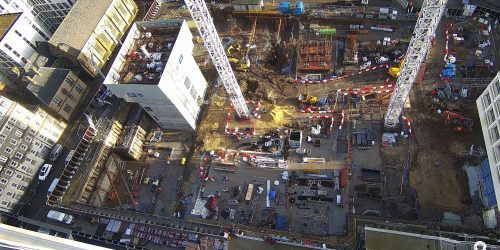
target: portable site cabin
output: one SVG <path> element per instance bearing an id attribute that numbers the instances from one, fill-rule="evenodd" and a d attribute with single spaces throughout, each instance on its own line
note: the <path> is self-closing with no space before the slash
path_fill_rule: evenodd
<path id="1" fill-rule="evenodd" d="M 235 13 L 236 12 L 255 11 L 262 11 L 264 6 L 264 4 L 263 0 L 235 0 L 233 3 Z"/>

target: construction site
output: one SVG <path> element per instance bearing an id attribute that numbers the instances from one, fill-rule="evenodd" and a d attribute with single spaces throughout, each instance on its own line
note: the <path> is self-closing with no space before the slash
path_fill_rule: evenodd
<path id="1" fill-rule="evenodd" d="M 250 117 L 241 119 L 220 82 L 210 89 L 207 99 L 209 103 L 200 124 L 193 161 L 198 163 L 198 172 L 191 174 L 193 180 L 198 177 L 201 188 L 191 214 L 220 225 L 227 226 L 236 224 L 266 229 L 273 241 L 320 245 L 319 235 L 331 243 L 345 244 L 353 234 L 351 218 L 366 216 L 399 219 L 403 221 L 447 225 L 442 214 L 453 213 L 467 221 L 481 220 L 477 210 L 473 212 L 466 173 L 461 166 L 479 163 L 484 146 L 475 101 L 496 73 L 496 66 L 488 63 L 497 57 L 491 37 L 496 31 L 487 32 L 479 19 L 489 15 L 485 14 L 457 19 L 451 18 L 449 13 L 439 22 L 429 42 L 429 50 L 415 77 L 413 89 L 395 126 L 388 129 L 384 121 L 415 29 L 416 17 L 394 9 L 329 6 L 321 11 L 306 8 L 300 12 L 300 6 L 287 6 L 282 2 L 274 9 L 266 3 L 240 1 L 232 6 L 222 5 L 210 10 L 227 56 L 233 69 L 250 111 Z M 298 234 L 287 234 L 286 231 L 309 236 L 309 241 L 295 240 Z M 475 224 L 462 223 L 462 227 L 480 230 Z"/>
<path id="2" fill-rule="evenodd" d="M 155 1 L 148 14 L 153 19 L 186 19 L 193 35 L 193 56 L 208 83 L 196 129 L 190 132 L 161 131 L 138 105 L 112 99 L 112 107 L 96 109 L 97 125 L 90 119 L 85 125 L 84 136 L 77 146 L 84 154 L 72 156 L 77 163 L 91 149 L 93 156 L 89 171 L 67 163 L 64 182 L 47 198 L 49 205 L 88 215 L 90 220 L 110 232 L 118 232 L 108 219 L 128 221 L 116 227 L 127 231 L 121 236 L 136 247 L 157 248 L 162 245 L 192 249 L 224 249 L 232 246 L 228 236 L 304 247 L 321 248 L 355 247 L 364 242 L 362 225 L 388 221 L 421 227 L 482 235 L 492 232 L 483 225 L 481 214 L 484 208 L 474 200 L 465 166 L 477 166 L 485 156 L 483 136 L 475 102 L 498 71 L 498 13 L 494 8 L 465 12 L 446 5 L 446 1 L 415 1 L 402 5 L 397 0 L 385 7 L 384 1 L 336 1 L 272 2 L 241 0 L 207 3 L 197 0 L 187 0 L 183 3 Z M 142 58 L 140 52 L 129 56 L 117 80 L 124 84 L 158 84 L 176 36 L 159 32 L 136 38 L 133 51 L 156 50 L 156 59 Z M 449 223 L 449 217 L 458 218 L 459 223 Z"/>

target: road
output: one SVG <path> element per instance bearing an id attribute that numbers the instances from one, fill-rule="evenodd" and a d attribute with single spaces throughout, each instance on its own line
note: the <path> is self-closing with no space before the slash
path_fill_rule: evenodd
<path id="1" fill-rule="evenodd" d="M 57 161 L 53 163 L 53 167 L 48 177 L 45 181 L 39 181 L 36 176 L 35 182 L 30 190 L 31 195 L 30 199 L 32 204 L 28 203 L 27 202 L 20 212 L 21 215 L 29 218 L 43 221 L 45 216 L 49 209 L 45 205 L 47 198 L 47 192 L 49 187 L 55 178 L 58 178 L 62 173 L 64 169 L 64 162 L 66 157 L 70 150 L 71 149 L 66 147 L 60 157 Z"/>
<path id="2" fill-rule="evenodd" d="M 59 159 L 53 163 L 53 167 L 48 177 L 45 181 L 39 181 L 36 175 L 29 190 L 22 199 L 26 202 L 19 213 L 19 215 L 32 219 L 44 221 L 49 208 L 45 206 L 47 198 L 47 191 L 54 179 L 60 177 L 65 167 L 64 161 L 70 150 L 76 148 L 81 136 L 84 131 L 80 127 L 80 121 L 84 113 L 91 109 L 89 106 L 91 102 L 97 94 L 102 85 L 98 83 L 98 80 L 94 80 L 88 84 L 94 87 L 89 92 L 78 109 L 75 112 L 66 129 L 59 141 L 65 148 Z"/>

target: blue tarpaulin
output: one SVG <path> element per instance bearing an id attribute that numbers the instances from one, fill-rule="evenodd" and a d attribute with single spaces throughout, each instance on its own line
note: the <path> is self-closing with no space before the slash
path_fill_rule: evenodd
<path id="1" fill-rule="evenodd" d="M 287 216 L 276 216 L 276 220 L 275 229 L 280 230 L 287 230 Z"/>
<path id="2" fill-rule="evenodd" d="M 486 206 L 490 208 L 496 205 L 497 203 L 495 192 L 493 184 L 492 177 L 488 160 L 486 159 L 481 162 L 480 167 L 481 176 L 483 188 L 483 197 L 485 198 L 485 202 Z"/>
<path id="3" fill-rule="evenodd" d="M 276 197 L 276 191 L 270 191 L 269 196 L 270 200 L 274 200 Z"/>

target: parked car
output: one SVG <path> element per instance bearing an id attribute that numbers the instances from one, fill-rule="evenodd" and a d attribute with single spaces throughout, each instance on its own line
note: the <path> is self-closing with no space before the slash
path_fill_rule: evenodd
<path id="1" fill-rule="evenodd" d="M 63 223 L 68 224 L 72 224 L 74 220 L 74 218 L 72 215 L 63 213 L 58 211 L 52 210 L 50 210 L 47 215 L 48 220 L 49 219 L 56 220 Z"/>
<path id="2" fill-rule="evenodd" d="M 41 169 L 39 175 L 39 180 L 44 181 L 46 179 L 50 172 L 52 167 L 52 164 L 44 164 Z"/>
<path id="3" fill-rule="evenodd" d="M 56 144 L 53 148 L 49 156 L 49 161 L 55 162 L 60 156 L 64 150 L 64 147 L 60 144 Z"/>

